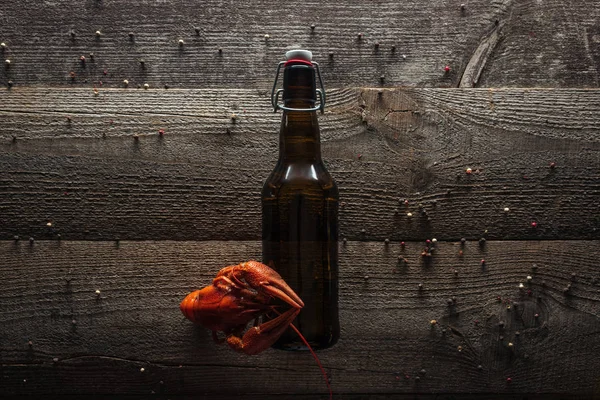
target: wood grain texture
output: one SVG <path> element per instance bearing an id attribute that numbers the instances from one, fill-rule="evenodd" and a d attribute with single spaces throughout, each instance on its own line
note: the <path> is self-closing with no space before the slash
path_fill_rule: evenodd
<path id="1" fill-rule="evenodd" d="M 597 265 L 599 241 L 489 241 L 483 249 L 476 243 L 438 242 L 433 258 L 425 263 L 420 255 L 423 243 L 411 242 L 404 246 L 374 242 L 349 242 L 340 248 L 340 308 L 342 336 L 337 346 L 319 353 L 337 394 L 425 393 L 492 393 L 567 393 L 591 396 L 600 394 L 600 364 L 596 356 L 600 350 L 600 272 Z M 269 350 L 256 357 L 242 356 L 212 342 L 209 331 L 184 319 L 177 306 L 186 293 L 207 284 L 222 266 L 260 256 L 260 242 L 133 242 L 37 241 L 33 244 L 2 241 L 0 245 L 2 288 L 0 295 L 0 395 L 148 394 L 257 395 L 325 393 L 325 385 L 310 355 Z M 399 255 L 407 261 L 398 264 Z M 439 321 L 432 328 L 430 319 Z"/>
<path id="2" fill-rule="evenodd" d="M 570 89 L 406 89 L 331 90 L 329 106 L 321 120 L 324 159 L 340 188 L 342 207 L 340 224 L 341 234 L 349 239 L 390 240 L 480 238 L 487 229 L 487 239 L 597 239 L 600 234 L 600 93 L 596 90 Z M 280 114 L 271 113 L 267 93 L 254 90 L 102 90 L 98 96 L 85 89 L 18 89 L 0 92 L 2 127 L 0 135 L 0 238 L 41 238 L 96 239 L 260 239 L 260 188 L 276 162 Z"/>
<path id="3" fill-rule="evenodd" d="M 481 394 L 463 393 L 459 395 L 448 393 L 437 393 L 433 394 L 419 393 L 370 394 L 366 393 L 356 394 L 336 393 L 334 399 L 347 400 L 385 400 L 389 399 L 402 400 L 455 400 L 459 398 L 466 400 L 589 400 L 591 396 L 583 394 L 568 394 L 564 393 L 556 394 L 523 393 Z M 244 393 L 236 395 L 218 395 L 219 400 L 245 399 L 252 400 L 277 400 L 282 398 L 282 394 L 250 394 Z M 214 399 L 216 395 L 182 395 L 164 394 L 155 391 L 150 393 L 153 399 L 180 400 Z M 327 399 L 326 395 L 312 394 L 286 394 L 285 399 L 304 400 Z M 78 399 L 80 395 L 44 395 L 44 399 Z M 86 395 L 86 399 L 93 400 L 101 400 L 114 399 L 116 395 Z M 149 394 L 137 395 L 117 396 L 131 400 L 140 400 L 149 398 Z M 23 399 L 23 396 L 7 396 L 2 399 L 10 400 Z"/>
<path id="4" fill-rule="evenodd" d="M 287 49 L 301 47 L 313 50 L 329 93 L 326 114 L 321 117 L 323 157 L 341 189 L 341 216 L 340 271 L 342 339 L 334 348 L 319 353 L 338 399 L 600 399 L 600 297 L 600 90 L 600 2 L 593 0 L 470 0 L 464 3 L 444 0 L 359 2 L 354 0 L 306 2 L 151 0 L 23 1 L 5 0 L 0 7 L 0 85 L 0 95 L 0 397 L 89 398 L 129 398 L 309 399 L 326 398 L 326 387 L 311 356 L 270 350 L 251 358 L 214 344 L 209 331 L 184 319 L 177 306 L 187 292 L 208 284 L 222 266 L 260 257 L 260 188 L 276 162 L 280 116 L 271 112 L 269 94 L 276 66 Z M 425 238 L 438 238 L 432 258 L 421 256 Z"/>
<path id="5" fill-rule="evenodd" d="M 148 83 L 153 87 L 169 86 L 184 88 L 219 87 L 249 87 L 269 89 L 274 77 L 275 66 L 287 49 L 300 46 L 313 50 L 317 61 L 321 62 L 326 83 L 331 87 L 380 85 L 380 76 L 385 75 L 384 86 L 457 87 L 465 70 L 470 78 L 469 64 L 477 64 L 478 85 L 489 87 L 499 86 L 598 87 L 600 64 L 600 6 L 596 0 L 552 0 L 546 1 L 470 0 L 462 10 L 459 2 L 440 0 L 399 2 L 388 0 L 368 4 L 354 0 L 273 4 L 265 0 L 239 2 L 208 0 L 201 3 L 188 0 L 173 2 L 150 0 L 132 2 L 127 0 L 74 2 L 66 0 L 47 2 L 7 0 L 0 11 L 0 40 L 7 44 L 3 57 L 11 60 L 11 67 L 0 71 L 0 84 L 6 85 L 9 79 L 16 85 L 85 86 L 119 87 L 126 78 L 132 86 Z M 486 45 L 497 25 L 503 25 L 502 34 L 482 59 L 481 44 Z M 83 67 L 79 60 L 82 55 L 88 59 Z M 449 73 L 443 72 L 446 65 L 452 67 Z M 76 76 L 73 81 L 68 75 L 72 70 Z"/>

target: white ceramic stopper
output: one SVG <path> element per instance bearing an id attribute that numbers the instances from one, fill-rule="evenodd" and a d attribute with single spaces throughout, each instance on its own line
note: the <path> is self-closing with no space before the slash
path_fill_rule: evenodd
<path id="1" fill-rule="evenodd" d="M 294 59 L 298 59 L 308 61 L 312 61 L 312 52 L 307 50 L 295 49 L 297 50 L 291 50 L 286 52 L 285 54 L 286 60 Z"/>

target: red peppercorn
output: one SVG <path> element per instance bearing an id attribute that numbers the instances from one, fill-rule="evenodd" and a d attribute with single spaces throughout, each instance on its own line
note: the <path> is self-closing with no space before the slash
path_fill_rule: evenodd
<path id="1" fill-rule="evenodd" d="M 534 228 L 538 227 L 537 226 L 537 222 L 533 221 L 531 223 L 531 227 Z"/>
<path id="2" fill-rule="evenodd" d="M 164 135 L 165 132 L 164 129 L 161 129 L 158 131 L 159 135 L 162 135 L 160 136 Z"/>
<path id="3" fill-rule="evenodd" d="M 447 64 L 444 68 L 445 73 L 446 72 L 449 72 L 450 70 L 450 66 L 448 65 Z"/>
<path id="4" fill-rule="evenodd" d="M 506 381 L 508 381 L 506 382 L 510 384 L 512 382 L 512 378 L 508 377 Z"/>

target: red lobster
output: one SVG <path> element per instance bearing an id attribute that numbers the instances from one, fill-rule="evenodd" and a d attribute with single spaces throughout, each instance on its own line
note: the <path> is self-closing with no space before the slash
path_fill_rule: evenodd
<path id="1" fill-rule="evenodd" d="M 233 266 L 228 266 L 220 270 L 211 285 L 188 294 L 180 304 L 180 309 L 186 317 L 193 322 L 201 324 L 212 331 L 214 342 L 223 343 L 217 336 L 217 331 L 222 331 L 226 336 L 225 340 L 234 350 L 251 355 L 257 354 L 271 347 L 289 326 L 296 332 L 311 352 L 325 378 L 331 399 L 332 393 L 327 376 L 318 358 L 304 337 L 292 323 L 304 305 L 299 296 L 290 288 L 279 274 L 267 266 L 256 261 L 249 261 Z M 276 311 L 274 306 L 268 304 L 273 296 L 280 299 L 293 307 L 283 313 Z M 279 316 L 258 326 L 257 319 L 268 311 L 275 311 Z M 244 333 L 248 323 L 255 319 L 255 325 Z"/>

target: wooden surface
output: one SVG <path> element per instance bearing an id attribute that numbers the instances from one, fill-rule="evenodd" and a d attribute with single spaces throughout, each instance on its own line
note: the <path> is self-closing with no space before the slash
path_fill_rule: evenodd
<path id="1" fill-rule="evenodd" d="M 489 241 L 482 250 L 477 242 L 440 242 L 429 264 L 422 261 L 420 242 L 401 245 L 354 241 L 340 246 L 340 302 L 342 337 L 334 348 L 318 353 L 337 393 L 459 392 L 468 387 L 470 392 L 599 393 L 600 378 L 593 366 L 600 347 L 600 272 L 597 267 L 598 241 Z M 107 242 L 67 241 L 40 241 L 33 244 L 0 242 L 0 251 L 7 257 L 0 270 L 4 282 L 0 297 L 2 382 L 8 394 L 77 394 L 92 390 L 98 394 L 119 393 L 148 394 L 152 391 L 170 394 L 264 394 L 325 393 L 326 387 L 309 353 L 290 353 L 272 350 L 250 358 L 213 343 L 209 331 L 185 320 L 178 309 L 178 303 L 190 291 L 209 283 L 224 261 L 233 262 L 260 257 L 260 242 L 176 242 L 168 241 L 146 242 L 122 241 L 117 245 Z M 398 255 L 408 262 L 398 265 Z M 433 318 L 439 322 L 433 328 L 430 323 Z M 570 284 L 568 295 L 562 290 Z M 451 307 L 447 299 L 456 299 Z M 485 256 L 486 266 L 479 265 Z"/>
<path id="2" fill-rule="evenodd" d="M 110 0 L 3 1 L 0 9 L 0 109 L 0 398 L 111 398 L 120 394 L 134 398 L 307 399 L 326 398 L 326 386 L 311 356 L 270 350 L 256 357 L 242 356 L 213 343 L 210 332 L 183 319 L 177 305 L 186 293 L 209 283 L 220 267 L 260 256 L 260 189 L 277 158 L 280 114 L 272 114 L 269 97 L 276 66 L 288 48 L 308 47 L 319 61 L 328 94 L 326 113 L 320 117 L 323 157 L 340 188 L 341 214 L 340 273 L 342 338 L 336 346 L 319 354 L 331 380 L 336 399 L 600 399 L 600 200 L 600 3 L 595 0 L 498 0 L 432 1 L 321 2 Z M 421 257 L 425 239 L 438 238 L 437 249 L 430 260 Z"/>
<path id="3" fill-rule="evenodd" d="M 331 90 L 330 105 L 321 121 L 324 158 L 341 191 L 341 234 L 349 239 L 392 240 L 480 238 L 487 229 L 487 239 L 594 239 L 600 236 L 600 90 L 566 89 L 391 89 L 378 94 L 377 89 Z M 4 207 L 0 238 L 54 238 L 60 233 L 64 239 L 221 239 L 260 239 L 260 187 L 276 163 L 280 115 L 270 112 L 267 96 L 253 90 L 103 90 L 98 98 L 88 89 L 17 89 L 0 92 L 4 127 L 0 134 L 0 184 L 0 207 Z M 232 124 L 231 112 L 240 116 Z"/>
<path id="4" fill-rule="evenodd" d="M 298 46 L 310 48 L 322 66 L 325 80 L 330 87 L 377 86 L 384 74 L 384 85 L 455 87 L 460 83 L 479 86 L 554 87 L 598 87 L 600 63 L 600 6 L 596 0 L 471 0 L 462 2 L 441 0 L 423 1 L 418 0 L 363 2 L 354 0 L 332 1 L 308 1 L 276 4 L 272 1 L 231 2 L 211 0 L 201 2 L 148 0 L 27 1 L 5 0 L 0 15 L 0 39 L 8 45 L 7 56 L 12 62 L 9 71 L 0 73 L 0 83 L 5 84 L 10 78 L 16 85 L 99 86 L 119 87 L 126 78 L 132 86 L 147 83 L 154 87 L 195 88 L 199 87 L 236 88 L 243 87 L 268 88 L 272 82 L 276 64 L 287 49 Z M 82 55 L 88 58 L 84 69 L 79 60 Z M 447 73 L 443 70 L 447 64 L 452 69 Z M 76 76 L 73 81 L 69 75 L 72 70 Z"/>

